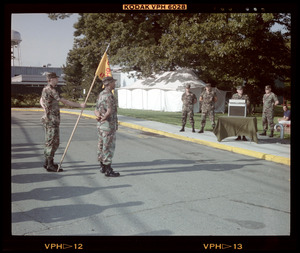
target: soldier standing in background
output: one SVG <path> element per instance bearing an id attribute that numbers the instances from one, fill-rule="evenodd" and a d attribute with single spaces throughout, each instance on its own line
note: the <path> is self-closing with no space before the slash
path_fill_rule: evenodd
<path id="1" fill-rule="evenodd" d="M 215 103 L 217 100 L 217 96 L 215 91 L 213 91 L 210 83 L 207 83 L 204 90 L 201 94 L 199 98 L 200 104 L 202 103 L 201 109 L 202 113 L 201 120 L 201 128 L 199 132 L 197 133 L 202 133 L 204 132 L 204 128 L 206 123 L 206 118 L 208 114 L 213 128 L 214 130 L 215 124 L 215 114 L 214 116 Z"/>
<path id="2" fill-rule="evenodd" d="M 190 123 L 192 127 L 192 132 L 195 132 L 194 123 L 194 114 L 193 109 L 194 105 L 197 101 L 196 95 L 190 91 L 190 86 L 191 85 L 187 84 L 185 89 L 185 93 L 183 93 L 182 98 L 181 97 L 183 103 L 182 108 L 182 128 L 180 129 L 180 133 L 181 132 L 185 131 L 185 126 L 187 118 L 188 115 L 189 117 Z"/>
<path id="3" fill-rule="evenodd" d="M 274 121 L 273 123 L 274 115 L 274 106 L 278 105 L 279 103 L 277 96 L 272 92 L 271 91 L 271 87 L 272 86 L 269 85 L 265 86 L 265 93 L 263 97 L 263 104 L 262 121 L 263 129 L 264 129 L 263 133 L 259 134 L 262 136 L 266 136 L 266 133 L 268 129 L 268 123 L 271 131 L 269 137 L 273 137 L 274 129 Z"/>
<path id="4" fill-rule="evenodd" d="M 110 77 L 106 77 L 102 80 L 105 87 L 105 89 L 100 93 L 96 104 L 96 108 L 94 112 L 97 117 L 98 145 L 98 160 L 100 163 L 100 172 L 105 174 L 105 176 L 112 177 L 116 177 L 120 175 L 118 172 L 114 172 L 111 166 L 113 155 L 114 155 L 116 139 L 116 130 L 118 129 L 117 108 L 117 101 L 112 92 L 115 87 L 115 83 L 117 80 Z"/>
<path id="5" fill-rule="evenodd" d="M 56 89 L 58 81 L 58 76 L 53 72 L 47 74 L 48 86 L 44 87 L 41 96 L 40 103 L 45 113 L 41 120 L 43 124 L 45 131 L 45 145 L 44 152 L 45 160 L 44 167 L 47 171 L 52 172 L 57 172 L 58 165 L 53 163 L 54 156 L 56 151 L 59 146 L 59 132 L 60 118 L 60 114 L 59 101 L 69 106 L 74 107 L 86 108 L 84 103 L 80 104 L 79 103 L 70 101 L 60 97 Z M 59 171 L 63 171 L 61 168 Z"/>
<path id="6" fill-rule="evenodd" d="M 247 108 L 247 112 L 250 105 L 250 101 L 248 95 L 244 94 L 243 93 L 243 87 L 241 86 L 237 86 L 237 93 L 233 94 L 232 99 L 242 99 L 246 100 Z M 240 140 L 247 141 L 246 137 L 244 135 L 241 140 L 241 136 L 239 136 L 234 140 L 238 141 Z"/>

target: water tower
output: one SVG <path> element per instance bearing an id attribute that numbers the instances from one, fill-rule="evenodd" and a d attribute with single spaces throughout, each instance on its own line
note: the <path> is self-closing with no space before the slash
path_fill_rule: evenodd
<path id="1" fill-rule="evenodd" d="M 20 67 L 21 64 L 21 53 L 20 44 L 22 40 L 21 39 L 21 34 L 19 32 L 12 30 L 11 31 L 11 54 L 12 66 L 15 66 L 15 59 Z"/>

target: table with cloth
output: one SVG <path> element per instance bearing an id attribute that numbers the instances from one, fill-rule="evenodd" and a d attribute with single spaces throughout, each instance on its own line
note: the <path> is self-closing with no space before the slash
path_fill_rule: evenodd
<path id="1" fill-rule="evenodd" d="M 228 137 L 235 136 L 239 136 L 237 135 L 243 136 L 243 135 L 248 137 L 255 142 L 258 143 L 257 132 L 257 121 L 256 117 L 236 117 L 238 116 L 233 117 L 221 116 L 223 117 L 219 117 L 216 126 L 213 131 L 215 135 L 216 135 L 219 142 Z"/>

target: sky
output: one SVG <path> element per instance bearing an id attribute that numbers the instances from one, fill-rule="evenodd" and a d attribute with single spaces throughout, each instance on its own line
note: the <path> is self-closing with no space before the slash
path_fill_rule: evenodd
<path id="1" fill-rule="evenodd" d="M 51 64 L 51 67 L 61 67 L 66 64 L 66 58 L 68 53 L 73 47 L 74 36 L 73 35 L 75 30 L 72 25 L 78 21 L 78 14 L 73 14 L 69 18 L 54 20 L 49 19 L 47 14 L 32 13 L 27 13 L 25 14 L 12 14 L 12 30 L 18 31 L 21 35 L 22 40 L 20 44 L 21 54 L 21 66 L 31 66 L 40 67 L 44 65 Z M 17 62 L 15 60 L 15 66 L 18 66 Z"/>
<path id="2" fill-rule="evenodd" d="M 71 17 L 63 19 L 59 19 L 55 21 L 50 19 L 47 14 L 31 13 L 27 13 L 25 14 L 12 14 L 12 30 L 18 31 L 21 35 L 22 42 L 20 43 L 21 55 L 21 66 L 28 66 L 41 67 L 50 63 L 52 67 L 61 67 L 66 64 L 66 58 L 68 53 L 73 47 L 74 36 L 73 35 L 75 30 L 72 25 L 78 21 L 78 14 L 71 15 Z M 272 30 L 280 30 L 281 26 L 274 26 Z M 14 66 L 18 66 L 17 60 Z"/>

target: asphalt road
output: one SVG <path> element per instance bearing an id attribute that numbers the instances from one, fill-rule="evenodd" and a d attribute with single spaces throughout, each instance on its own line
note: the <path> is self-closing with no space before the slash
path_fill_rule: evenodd
<path id="1" fill-rule="evenodd" d="M 41 112 L 18 112 L 12 111 L 12 235 L 19 235 L 290 235 L 290 168 L 287 166 L 215 149 L 209 147 L 122 127 L 117 131 L 117 146 L 114 159 L 113 168 L 122 174 L 117 178 L 108 178 L 99 172 L 99 167 L 96 157 L 97 137 L 95 120 L 82 118 L 76 131 L 63 164 L 64 173 L 49 173 L 43 167 L 43 148 L 44 132 L 40 122 Z M 78 116 L 62 114 L 60 131 L 61 143 L 54 161 L 59 162 L 76 120 Z"/>

